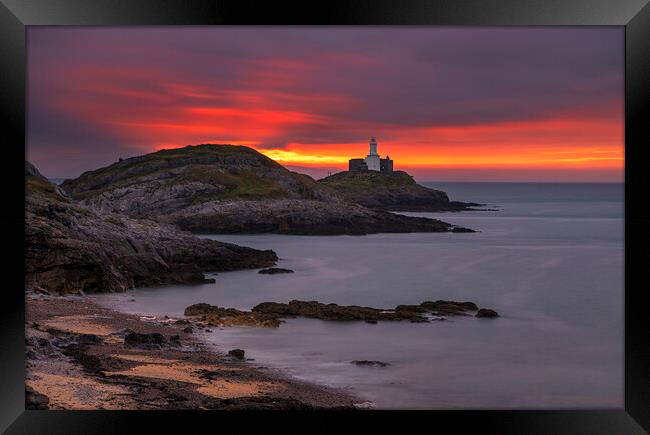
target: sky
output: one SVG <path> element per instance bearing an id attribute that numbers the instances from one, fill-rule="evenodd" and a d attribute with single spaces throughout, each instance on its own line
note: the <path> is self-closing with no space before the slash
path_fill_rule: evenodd
<path id="1" fill-rule="evenodd" d="M 623 27 L 515 27 L 511 28 L 431 27 L 69 27 L 29 27 L 28 36 L 27 158 L 50 178 L 70 178 L 125 158 L 168 148 L 205 143 L 249 145 L 291 169 L 318 177 L 347 168 L 348 158 L 366 157 L 370 136 L 377 136 L 379 154 L 393 158 L 395 169 L 408 171 L 419 181 L 577 181 L 616 182 L 623 180 L 624 156 Z"/>

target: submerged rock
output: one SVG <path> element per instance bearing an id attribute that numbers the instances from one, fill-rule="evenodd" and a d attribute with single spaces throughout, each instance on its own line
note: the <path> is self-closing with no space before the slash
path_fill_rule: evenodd
<path id="1" fill-rule="evenodd" d="M 245 358 L 245 351 L 241 349 L 233 349 L 228 352 L 228 356 L 232 357 L 232 358 L 240 360 L 244 360 Z"/>
<path id="2" fill-rule="evenodd" d="M 366 360 L 355 360 L 350 363 L 360 366 L 382 367 L 386 367 L 390 365 L 389 363 L 384 362 L 380 361 Z"/>
<path id="3" fill-rule="evenodd" d="M 499 317 L 498 313 L 494 310 L 485 308 L 480 308 L 482 309 L 479 309 L 475 316 L 475 317 L 484 318 L 492 318 Z"/>
<path id="4" fill-rule="evenodd" d="M 290 273 L 294 273 L 294 271 L 290 269 L 271 267 L 273 268 L 268 268 L 260 270 L 258 273 L 261 274 L 277 274 Z"/>
<path id="5" fill-rule="evenodd" d="M 477 231 L 468 228 L 462 227 L 453 227 L 451 230 L 451 232 L 456 233 L 473 233 Z"/>

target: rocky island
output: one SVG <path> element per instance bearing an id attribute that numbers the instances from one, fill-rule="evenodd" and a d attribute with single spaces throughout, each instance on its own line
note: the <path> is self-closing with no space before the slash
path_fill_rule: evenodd
<path id="1" fill-rule="evenodd" d="M 332 189 L 341 195 L 348 201 L 353 202 L 374 210 L 393 211 L 404 211 L 435 212 L 473 210 L 471 208 L 482 204 L 451 201 L 445 192 L 428 188 L 416 183 L 412 176 L 403 171 L 344 171 L 329 176 L 318 181 L 319 183 Z"/>
<path id="2" fill-rule="evenodd" d="M 454 230 L 454 226 L 435 219 L 397 215 L 384 211 L 371 209 L 350 200 L 324 183 L 318 183 L 309 176 L 289 171 L 281 165 L 251 148 L 243 146 L 204 144 L 160 151 L 123 160 L 98 170 L 83 173 L 79 178 L 63 182 L 60 187 L 73 198 L 85 205 L 101 212 L 120 213 L 133 218 L 145 218 L 176 225 L 194 233 L 267 233 L 328 235 L 341 234 L 362 234 L 386 232 L 446 232 Z"/>

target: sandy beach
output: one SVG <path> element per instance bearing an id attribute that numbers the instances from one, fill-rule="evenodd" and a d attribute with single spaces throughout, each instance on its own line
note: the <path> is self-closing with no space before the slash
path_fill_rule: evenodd
<path id="1" fill-rule="evenodd" d="M 159 318 L 143 318 L 101 307 L 82 296 L 58 297 L 29 292 L 26 297 L 26 380 L 28 409 L 330 409 L 353 409 L 361 400 L 339 391 L 290 379 L 276 371 L 259 366 L 256 362 L 227 355 L 228 348 L 219 353 L 209 348 L 196 336 L 197 325 L 187 319 Z M 156 346 L 143 344 L 126 345 L 124 336 L 132 331 L 141 334 L 162 334 L 165 343 Z"/>

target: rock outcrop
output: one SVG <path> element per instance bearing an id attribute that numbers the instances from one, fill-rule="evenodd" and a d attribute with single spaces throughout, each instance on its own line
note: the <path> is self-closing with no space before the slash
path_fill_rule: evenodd
<path id="1" fill-rule="evenodd" d="M 26 224 L 25 228 L 26 246 L 26 287 L 61 293 L 124 291 L 129 288 L 169 284 L 206 282 L 203 272 L 213 272 L 273 266 L 278 257 L 272 250 L 262 251 L 212 240 L 200 239 L 173 226 L 144 219 L 133 219 L 107 211 L 100 211 L 78 204 L 40 174 L 34 166 L 26 162 Z"/>
<path id="2" fill-rule="evenodd" d="M 244 311 L 232 308 L 226 308 L 204 303 L 193 304 L 187 307 L 183 313 L 187 316 L 196 316 L 201 321 L 209 325 L 226 326 L 247 326 L 276 327 L 280 325 L 283 318 L 304 317 L 330 321 L 364 321 L 368 323 L 376 323 L 380 321 L 409 321 L 415 323 L 420 323 L 443 319 L 447 316 L 469 315 L 468 312 L 483 311 L 474 302 L 462 302 L 439 300 L 434 302 L 426 301 L 418 305 L 400 305 L 392 309 L 384 309 L 352 305 L 346 306 L 331 303 L 327 304 L 314 301 L 293 300 L 288 303 L 264 302 L 257 305 L 250 311 Z"/>
<path id="3" fill-rule="evenodd" d="M 248 147 L 240 146 L 204 144 L 176 149 L 166 150 L 123 160 L 107 167 L 85 173 L 76 179 L 63 182 L 61 188 L 77 200 L 100 211 L 122 213 L 134 218 L 146 218 L 177 225 L 183 229 L 196 233 L 360 234 L 387 232 L 451 232 L 455 227 L 439 220 L 404 216 L 370 209 L 350 201 L 335 190 L 305 175 L 292 172 L 271 159 Z"/>
<path id="4" fill-rule="evenodd" d="M 199 303 L 188 306 L 184 312 L 184 316 L 194 316 L 199 317 L 200 321 L 207 325 L 218 326 L 246 326 L 269 327 L 278 327 L 282 322 L 277 315 L 271 314 L 261 313 L 221 307 L 204 303 Z"/>
<path id="5" fill-rule="evenodd" d="M 416 183 L 412 176 L 403 171 L 386 172 L 368 171 L 344 171 L 329 176 L 318 181 L 319 183 L 332 189 L 340 194 L 347 200 L 375 210 L 410 211 L 432 212 L 468 210 L 472 207 L 482 205 L 475 203 L 467 203 L 449 200 L 448 196 L 445 192 L 428 188 Z"/>
<path id="6" fill-rule="evenodd" d="M 412 322 L 425 322 L 429 320 L 427 315 L 440 316 L 446 316 L 467 315 L 468 311 L 481 311 L 474 302 L 462 302 L 439 300 L 434 302 L 426 301 L 418 305 L 399 305 L 393 309 L 385 309 L 357 306 L 343 306 L 331 303 L 326 304 L 315 301 L 305 301 L 293 300 L 287 304 L 272 302 L 265 302 L 253 307 L 252 312 L 287 317 L 299 316 L 327 320 L 362 320 L 368 322 L 402 320 L 408 320 Z"/>
<path id="7" fill-rule="evenodd" d="M 252 308 L 253 313 L 272 315 L 276 315 L 280 317 L 293 317 L 298 316 L 323 320 L 352 321 L 356 320 L 365 321 L 396 321 L 405 320 L 413 322 L 426 322 L 427 319 L 422 311 L 397 310 L 390 310 L 359 306 L 345 306 L 332 303 L 328 304 L 322 303 L 315 301 L 308 301 L 292 300 L 288 304 L 284 304 L 272 302 L 267 302 L 259 304 Z"/>

